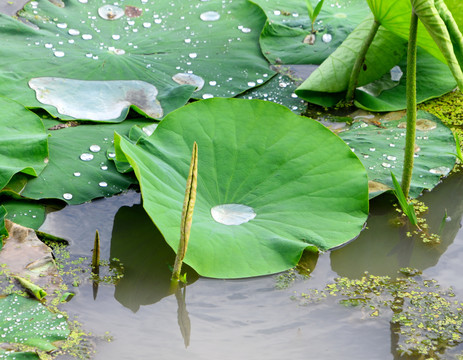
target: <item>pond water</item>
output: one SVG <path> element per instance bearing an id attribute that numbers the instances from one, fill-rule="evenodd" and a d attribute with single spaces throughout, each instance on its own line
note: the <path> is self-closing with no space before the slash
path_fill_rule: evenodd
<path id="1" fill-rule="evenodd" d="M 86 330 L 96 335 L 111 334 L 112 342 L 97 341 L 95 359 L 225 359 L 352 359 L 399 359 L 396 349 L 398 337 L 393 334 L 389 316 L 370 317 L 368 313 L 357 308 L 347 308 L 339 304 L 337 298 L 329 298 L 318 303 L 302 306 L 292 298 L 312 288 L 321 289 L 339 275 L 357 279 L 367 270 L 370 274 L 396 276 L 400 267 L 412 267 L 423 271 L 423 278 L 434 278 L 444 287 L 452 286 L 459 300 L 463 300 L 463 281 L 461 275 L 463 268 L 463 233 L 460 229 L 463 210 L 463 203 L 458 196 L 463 190 L 463 174 L 453 174 L 434 190 L 419 198 L 429 206 L 428 223 L 435 233 L 439 228 L 443 242 L 437 246 L 424 245 L 418 241 L 407 238 L 404 229 L 391 226 L 390 222 L 395 212 L 390 204 L 390 198 L 384 197 L 372 201 L 367 227 L 357 239 L 344 247 L 308 260 L 315 268 L 308 278 L 300 276 L 289 287 L 281 289 L 278 275 L 238 280 L 219 280 L 197 277 L 191 269 L 187 269 L 189 284 L 182 294 L 169 294 L 169 264 L 173 264 L 174 255 L 141 207 L 139 194 L 133 191 L 114 197 L 76 206 L 68 206 L 60 211 L 49 214 L 41 230 L 69 239 L 72 257 L 91 256 L 95 229 L 99 229 L 102 243 L 101 259 L 118 258 L 124 264 L 125 274 L 117 285 L 100 284 L 95 300 L 91 282 L 85 282 L 76 289 L 77 295 L 63 308 L 72 316 L 76 316 Z M 449 350 L 442 358 L 450 358 L 463 351 L 463 345 Z"/>

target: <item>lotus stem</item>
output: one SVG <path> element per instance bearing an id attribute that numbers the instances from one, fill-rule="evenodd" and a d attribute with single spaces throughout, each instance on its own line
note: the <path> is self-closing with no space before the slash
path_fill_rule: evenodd
<path id="1" fill-rule="evenodd" d="M 188 178 L 187 181 L 184 201 L 181 220 L 181 227 L 180 240 L 172 275 L 172 282 L 178 282 L 180 279 L 180 275 L 182 264 L 186 254 L 191 229 L 193 212 L 196 198 L 197 180 L 198 147 L 196 142 L 194 142 L 193 147 Z"/>
<path id="2" fill-rule="evenodd" d="M 410 24 L 410 30 L 407 57 L 407 72 L 406 91 L 407 113 L 406 141 L 405 148 L 403 169 L 401 187 L 406 198 L 408 197 L 412 176 L 414 158 L 415 146 L 416 120 L 417 115 L 416 108 L 416 69 L 417 47 L 417 39 L 418 17 L 413 9 Z"/>
<path id="3" fill-rule="evenodd" d="M 375 18 L 372 25 L 372 26 L 360 49 L 353 67 L 349 81 L 346 97 L 346 102 L 351 102 L 354 97 L 354 93 L 358 83 L 359 74 L 364 63 L 367 52 L 379 28 L 380 24 Z"/>
<path id="4" fill-rule="evenodd" d="M 92 271 L 95 275 L 99 275 L 100 252 L 100 238 L 98 230 L 96 230 L 94 244 L 92 259 Z"/>

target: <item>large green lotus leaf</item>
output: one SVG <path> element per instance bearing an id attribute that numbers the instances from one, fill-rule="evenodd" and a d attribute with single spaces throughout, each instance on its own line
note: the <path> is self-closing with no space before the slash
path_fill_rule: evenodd
<path id="1" fill-rule="evenodd" d="M 35 347 L 41 350 L 48 351 L 56 349 L 52 342 L 66 339 L 70 333 L 66 319 L 60 314 L 53 314 L 43 306 L 40 302 L 17 295 L 11 295 L 4 298 L 0 298 L 0 310 L 2 315 L 0 318 L 0 327 L 2 330 L 2 342 L 16 344 L 22 344 Z"/>
<path id="2" fill-rule="evenodd" d="M 62 8 L 48 1 L 30 2 L 21 14 L 40 29 L 35 29 L 8 16 L 0 15 L 0 27 L 2 34 L 0 41 L 0 94 L 5 94 L 29 107 L 43 107 L 52 114 L 64 118 L 53 106 L 38 102 L 35 92 L 28 85 L 32 78 L 31 86 L 39 89 L 39 98 L 50 96 L 43 82 L 57 84 L 50 92 L 60 93 L 72 99 L 83 97 L 93 104 L 101 84 L 87 83 L 69 83 L 67 92 L 62 90 L 62 82 L 71 79 L 85 81 L 142 81 L 155 86 L 158 93 L 157 98 L 165 114 L 176 107 L 182 106 L 191 94 L 194 87 L 178 84 L 189 83 L 196 74 L 204 83 L 201 90 L 195 93 L 194 97 L 233 96 L 252 87 L 267 74 L 269 78 L 273 75 L 257 44 L 266 17 L 257 6 L 244 0 L 237 0 L 224 4 L 219 0 L 200 2 L 192 0 L 157 1 L 151 0 L 138 1 L 124 0 L 114 5 L 102 1 L 68 0 Z M 121 91 L 127 102 L 131 103 L 144 112 L 140 107 L 148 97 L 153 100 L 154 92 L 137 83 L 134 88 Z M 105 90 L 101 90 L 98 100 L 105 99 Z M 112 102 L 112 95 L 108 95 L 108 102 Z M 177 82 L 172 79 L 177 74 L 184 74 L 176 77 Z M 116 119 L 122 120 L 124 113 Z"/>
<path id="3" fill-rule="evenodd" d="M 364 167 L 346 144 L 318 122 L 294 114 L 284 107 L 273 103 L 256 100 L 226 99 L 212 99 L 191 104 L 168 115 L 149 138 L 140 138 L 136 146 L 122 136 L 114 136 L 118 159 L 126 158 L 133 167 L 141 186 L 144 207 L 171 247 L 177 251 L 180 232 L 180 219 L 193 142 L 198 143 L 198 186 L 191 233 L 185 261 L 201 275 L 220 278 L 233 278 L 255 276 L 278 272 L 291 267 L 297 263 L 304 249 L 315 246 L 322 250 L 327 250 L 347 242 L 359 233 L 368 214 L 367 178 Z"/>
<path id="4" fill-rule="evenodd" d="M 37 176 L 45 168 L 48 154 L 47 141 L 47 135 L 40 118 L 33 113 L 27 110 L 21 105 L 7 98 L 0 97 L 0 111 L 2 115 L 0 121 L 0 189 L 4 187 L 10 180 L 14 174 L 20 172 L 34 176 Z"/>
<path id="5" fill-rule="evenodd" d="M 143 123 L 143 120 L 127 120 L 122 123 L 116 124 L 81 125 L 74 127 L 62 128 L 58 130 L 49 130 L 61 123 L 54 120 L 43 120 L 50 136 L 49 141 L 50 158 L 47 168 L 36 178 L 31 179 L 14 190 L 24 197 L 35 199 L 54 198 L 63 200 L 70 204 L 79 204 L 100 197 L 109 197 L 126 189 L 129 185 L 134 183 L 134 178 L 118 172 L 113 162 L 107 156 L 107 150 L 112 147 L 113 132 L 117 131 L 127 135 L 133 125 Z"/>
<path id="6" fill-rule="evenodd" d="M 36 202 L 29 201 L 23 200 L 22 201 L 10 199 L 1 203 L 7 212 L 7 216 L 5 218 L 17 224 L 30 228 L 34 229 L 38 229 L 43 223 L 46 215 L 45 206 Z"/>
<path id="7" fill-rule="evenodd" d="M 359 50 L 372 25 L 373 19 L 369 18 L 361 23 L 333 53 L 326 59 L 296 91 L 296 94 L 310 102 L 325 106 L 330 106 L 335 105 L 338 101 L 344 97 L 344 93 L 347 89 L 352 69 Z M 406 42 L 384 28 L 380 27 L 367 53 L 364 66 L 359 75 L 358 85 L 361 86 L 369 83 L 379 78 L 399 62 L 406 52 Z"/>
<path id="8" fill-rule="evenodd" d="M 393 188 L 391 177 L 391 171 L 400 179 L 403 169 L 403 156 L 405 143 L 406 117 L 399 120 L 389 121 L 382 121 L 380 127 L 362 121 L 356 123 L 350 130 L 340 133 L 340 137 L 352 148 L 367 169 L 369 180 L 381 183 Z M 417 117 L 416 144 L 413 173 L 409 195 L 414 198 L 419 196 L 423 189 L 433 189 L 439 182 L 441 177 L 448 175 L 455 163 L 455 141 L 452 133 L 437 117 L 423 111 L 418 111 Z M 372 197 L 378 195 L 373 192 Z"/>
<path id="9" fill-rule="evenodd" d="M 346 1 L 326 0 L 313 28 L 317 31 L 315 44 L 311 45 L 304 42 L 304 38 L 311 33 L 311 23 L 305 2 L 300 0 L 254 0 L 252 1 L 262 8 L 268 19 L 260 38 L 262 51 L 269 61 L 274 64 L 320 64 L 341 44 L 348 35 L 370 12 L 363 0 Z"/>
<path id="10" fill-rule="evenodd" d="M 391 74 L 387 73 L 381 78 L 372 83 L 356 89 L 354 102 L 357 107 L 368 110 L 380 112 L 387 111 L 396 111 L 406 108 L 406 92 L 407 64 L 406 57 L 397 65 L 403 74 L 399 81 L 395 82 L 391 80 Z M 416 69 L 417 81 L 416 79 L 417 90 L 416 95 L 418 103 L 441 96 L 451 91 L 456 87 L 456 83 L 452 74 L 447 65 L 438 60 L 424 50 L 418 49 L 417 70 Z"/>

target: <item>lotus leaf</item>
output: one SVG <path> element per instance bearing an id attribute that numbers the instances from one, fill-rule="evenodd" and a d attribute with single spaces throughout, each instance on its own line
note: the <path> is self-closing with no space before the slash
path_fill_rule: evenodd
<path id="1" fill-rule="evenodd" d="M 37 87 L 37 80 L 44 91 L 48 90 L 38 78 L 47 78 L 66 86 L 60 95 L 93 100 L 85 97 L 90 92 L 95 93 L 94 84 L 82 81 L 138 81 L 153 85 L 158 93 L 157 97 L 164 114 L 184 104 L 198 84 L 190 79 L 199 76 L 203 81 L 203 87 L 194 93 L 194 97 L 233 96 L 253 87 L 259 78 L 266 82 L 273 74 L 256 44 L 265 21 L 265 17 L 257 6 L 245 0 L 237 0 L 224 4 L 219 0 L 204 2 L 181 0 L 159 2 L 151 0 L 136 4 L 128 0 L 124 0 L 116 5 L 110 5 L 103 1 L 68 0 L 62 8 L 47 1 L 33 1 L 27 4 L 20 15 L 36 28 L 0 13 L 0 26 L 3 35 L 0 40 L 0 68 L 5 69 L 0 75 L 0 94 L 5 94 L 28 107 L 42 107 L 55 116 L 70 118 L 49 104 L 49 99 L 43 104 L 36 98 L 36 94 L 30 86 Z M 149 114 L 148 110 L 139 108 L 147 96 L 154 96 L 138 87 L 126 94 L 127 107 L 131 104 L 143 112 Z M 114 119 L 120 121 L 126 115 L 126 110 Z M 43 90 L 39 90 L 38 98 L 43 99 Z M 111 107 L 112 97 L 108 95 L 108 106 Z M 81 81 L 77 88 L 71 80 Z"/>
<path id="2" fill-rule="evenodd" d="M 2 329 L 2 342 L 32 346 L 45 351 L 50 351 L 56 349 L 52 342 L 66 339 L 70 332 L 65 318 L 60 314 L 53 314 L 43 306 L 40 302 L 17 295 L 11 295 L 0 299 L 0 308 L 2 315 L 0 319 L 0 327 Z"/>
<path id="3" fill-rule="evenodd" d="M 433 56 L 421 49 L 418 49 L 418 57 L 416 73 L 417 75 L 417 102 L 419 103 L 445 94 L 451 91 L 456 87 L 456 83 L 447 65 L 434 58 Z M 369 91 L 368 87 L 382 81 L 382 78 L 364 87 L 357 88 L 355 94 L 355 105 L 360 108 L 373 111 L 396 111 L 406 108 L 406 80 L 407 76 L 406 59 L 403 59 L 398 65 L 401 70 L 403 75 L 393 88 L 386 89 L 376 94 Z M 384 77 L 391 79 L 391 73 L 386 73 Z"/>
<path id="4" fill-rule="evenodd" d="M 7 211 L 6 219 L 10 220 L 16 223 L 29 228 L 38 229 L 43 223 L 45 219 L 45 206 L 36 202 L 26 201 L 11 200 L 7 200 L 1 203 Z"/>
<path id="5" fill-rule="evenodd" d="M 9 351 L 1 350 L 0 348 L 0 359 L 3 360 L 40 360 L 40 358 L 38 354 L 34 352 L 21 352 Z"/>
<path id="6" fill-rule="evenodd" d="M 368 213 L 367 177 L 363 166 L 345 143 L 316 121 L 298 116 L 280 105 L 256 100 L 224 99 L 210 99 L 191 104 L 168 115 L 149 138 L 140 138 L 136 145 L 120 135 L 114 136 L 118 159 L 130 162 L 140 183 L 145 209 L 172 248 L 177 250 L 180 233 L 180 219 L 193 141 L 198 143 L 198 188 L 190 238 L 185 261 L 201 275 L 220 278 L 233 278 L 255 276 L 278 272 L 296 265 L 304 249 L 316 247 L 323 251 L 341 245 L 355 237 L 361 230 Z"/>
<path id="7" fill-rule="evenodd" d="M 43 120 L 49 134 L 50 161 L 47 167 L 39 177 L 31 179 L 23 184 L 19 178 L 15 179 L 20 185 L 14 190 L 22 196 L 33 199 L 54 198 L 63 200 L 70 204 L 77 204 L 89 201 L 95 198 L 111 196 L 124 190 L 130 185 L 134 183 L 134 178 L 120 173 L 116 169 L 113 162 L 107 156 L 107 150 L 112 147 L 113 132 L 116 130 L 126 135 L 135 124 L 143 123 L 150 124 L 141 119 L 137 120 L 128 120 L 118 124 L 81 125 L 73 127 L 62 127 L 63 123 L 53 120 Z M 10 182 L 9 187 L 14 188 L 16 184 Z"/>
<path id="8" fill-rule="evenodd" d="M 315 35 L 316 39 L 312 45 L 303 40 L 311 33 L 311 22 L 305 2 L 300 0 L 285 1 L 281 0 L 253 0 L 253 2 L 260 6 L 267 16 L 268 20 L 261 34 L 260 42 L 263 53 L 271 63 L 276 64 L 280 63 L 287 64 L 320 64 L 342 43 L 347 36 L 370 12 L 363 0 L 348 1 L 344 0 L 326 0 L 323 5 L 321 11 L 316 20 L 315 30 L 318 31 Z"/>
<path id="9" fill-rule="evenodd" d="M 296 91 L 299 96 L 311 102 L 324 106 L 330 106 L 335 105 L 338 101 L 344 97 L 344 93 L 347 89 L 353 66 L 357 56 L 358 50 L 369 32 L 374 19 L 370 18 L 362 22 L 332 54 L 311 75 Z M 385 29 L 380 27 L 367 53 L 364 66 L 359 76 L 358 86 L 362 86 L 376 80 L 389 71 L 393 66 L 397 64 L 404 55 L 406 51 L 406 42 L 402 40 L 391 32 Z"/>
<path id="10" fill-rule="evenodd" d="M 40 174 L 45 167 L 48 160 L 47 135 L 40 118 L 33 113 L 27 110 L 21 105 L 9 99 L 0 97 L 0 110 L 2 114 L 0 121 L 0 190 L 9 182 L 13 175 L 19 172 L 34 176 Z"/>
<path id="11" fill-rule="evenodd" d="M 405 145 L 406 116 L 399 120 L 387 121 L 382 121 L 379 126 L 373 122 L 368 124 L 368 118 L 354 124 L 351 130 L 340 133 L 341 138 L 353 149 L 365 166 L 370 180 L 381 183 L 393 188 L 390 172 L 401 176 L 403 167 L 403 149 Z M 423 111 L 418 111 L 417 123 L 415 156 L 413 174 L 409 196 L 414 198 L 419 196 L 423 189 L 433 189 L 439 182 L 441 177 L 448 175 L 455 163 L 455 156 L 450 154 L 455 152 L 455 142 L 451 131 L 436 117 Z M 376 192 L 369 196 L 374 197 L 380 193 Z"/>

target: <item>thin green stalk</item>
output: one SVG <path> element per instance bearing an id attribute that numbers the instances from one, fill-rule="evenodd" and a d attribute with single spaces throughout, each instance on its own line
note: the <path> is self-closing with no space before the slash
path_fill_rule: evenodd
<path id="1" fill-rule="evenodd" d="M 354 97 L 354 93 L 358 83 L 358 78 L 366 56 L 368 50 L 379 28 L 380 23 L 375 19 L 369 32 L 362 45 L 361 49 L 360 49 L 353 67 L 349 81 L 346 97 L 346 101 L 351 102 Z"/>
<path id="2" fill-rule="evenodd" d="M 406 92 L 407 114 L 406 142 L 405 146 L 403 170 L 401 184 L 404 195 L 408 197 L 412 176 L 414 158 L 415 144 L 416 122 L 417 113 L 416 112 L 416 71 L 417 41 L 418 17 L 412 9 L 407 57 L 407 71 Z"/>
<path id="3" fill-rule="evenodd" d="M 192 221 L 193 212 L 196 198 L 197 178 L 198 146 L 194 141 L 191 160 L 189 174 L 187 180 L 186 188 L 181 221 L 181 229 L 180 240 L 172 275 L 172 282 L 178 282 L 180 278 L 181 267 L 186 254 Z"/>

